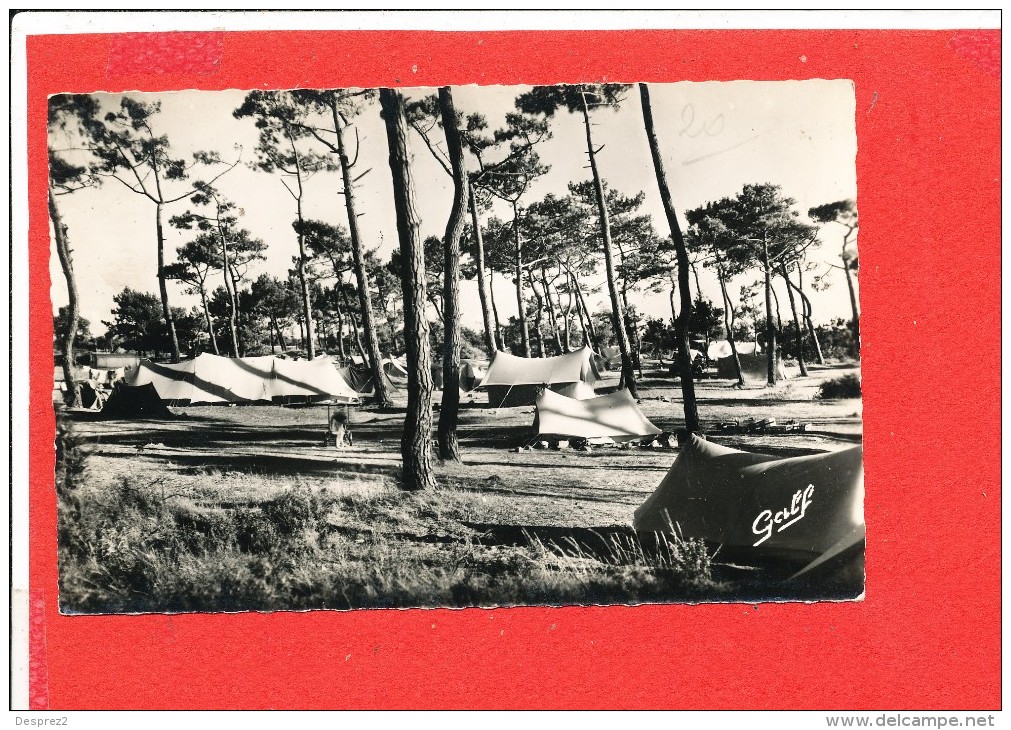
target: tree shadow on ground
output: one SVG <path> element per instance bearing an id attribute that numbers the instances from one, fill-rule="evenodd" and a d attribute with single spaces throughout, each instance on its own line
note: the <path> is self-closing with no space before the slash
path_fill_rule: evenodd
<path id="1" fill-rule="evenodd" d="M 377 463 L 372 461 L 364 462 L 355 459 L 351 452 L 340 452 L 342 458 L 313 458 L 294 456 L 282 456 L 267 454 L 237 454 L 228 452 L 174 453 L 149 451 L 144 452 L 144 458 L 155 459 L 185 467 L 196 467 L 224 472 L 236 472 L 268 476 L 323 476 L 338 477 L 342 473 L 377 475 L 399 478 L 402 470 L 399 465 Z M 126 453 L 105 453 L 104 457 L 134 459 L 138 455 Z"/>
<path id="2" fill-rule="evenodd" d="M 643 496 L 641 492 L 588 485 L 584 483 L 578 485 L 580 492 L 577 499 L 573 494 L 573 485 L 571 481 L 561 482 L 547 482 L 540 480 L 535 484 L 528 483 L 509 485 L 501 479 L 493 476 L 477 483 L 455 479 L 443 479 L 447 483 L 451 483 L 458 488 L 477 494 L 491 494 L 512 497 L 522 496 L 535 497 L 568 502 L 589 502 L 635 506 L 642 502 Z"/>
<path id="3" fill-rule="evenodd" d="M 567 460 L 563 463 L 551 463 L 540 460 L 533 462 L 499 461 L 481 460 L 480 466 L 496 466 L 538 469 L 562 467 L 608 472 L 613 471 L 648 471 L 660 474 L 666 473 L 669 469 L 669 465 L 644 465 L 623 463 L 619 464 L 607 464 L 579 463 L 585 459 L 591 459 L 594 455 L 581 453 L 578 458 Z M 558 452 L 539 452 L 544 453 L 560 453 Z M 606 456 L 614 456 L 617 454 L 609 454 Z"/>
<path id="4" fill-rule="evenodd" d="M 458 437 L 462 446 L 479 448 L 477 447 L 500 448 L 505 449 L 525 445 L 534 435 L 532 429 L 527 426 L 481 427 L 475 426 L 458 428 Z"/>

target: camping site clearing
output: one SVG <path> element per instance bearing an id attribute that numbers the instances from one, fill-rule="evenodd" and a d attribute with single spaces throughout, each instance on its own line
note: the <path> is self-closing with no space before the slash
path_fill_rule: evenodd
<path id="1" fill-rule="evenodd" d="M 804 598 L 804 586 L 782 587 L 774 569 L 736 564 L 700 541 L 671 538 L 639 539 L 631 529 L 633 512 L 659 484 L 677 455 L 676 449 L 602 446 L 588 450 L 516 449 L 530 441 L 534 407 L 488 408 L 486 394 L 477 393 L 462 400 L 459 430 L 463 464 L 436 464 L 438 489 L 411 494 L 398 489 L 404 395 L 394 408 L 359 407 L 350 413 L 354 445 L 341 449 L 323 445 L 327 407 L 217 406 L 174 408 L 174 420 L 102 420 L 91 414 L 70 413 L 61 418 L 59 469 L 61 609 L 66 612 L 209 611 L 621 603 L 736 600 L 750 596 Z M 723 379 L 696 383 L 703 426 L 750 418 L 807 423 L 806 431 L 781 435 L 709 435 L 711 440 L 740 449 L 787 457 L 843 449 L 861 441 L 860 399 L 819 400 L 820 383 L 857 371 L 849 366 L 814 367 L 809 378 L 788 380 L 773 389 L 756 384 L 740 391 Z M 663 431 L 681 427 L 680 391 L 662 372 L 646 370 L 639 392 L 643 413 Z M 608 373 L 596 389 L 601 394 L 617 387 L 617 373 Z"/>

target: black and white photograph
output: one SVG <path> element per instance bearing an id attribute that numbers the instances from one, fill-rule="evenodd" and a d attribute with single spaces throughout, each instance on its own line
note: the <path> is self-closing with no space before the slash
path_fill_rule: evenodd
<path id="1" fill-rule="evenodd" d="M 865 586 L 855 94 L 851 80 L 816 80 L 145 92 L 53 95 L 47 107 L 60 609 L 65 614 L 216 612 L 860 600 Z"/>

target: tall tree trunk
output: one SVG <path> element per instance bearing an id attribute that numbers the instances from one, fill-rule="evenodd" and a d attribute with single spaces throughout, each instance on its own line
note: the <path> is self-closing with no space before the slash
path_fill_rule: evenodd
<path id="1" fill-rule="evenodd" d="M 818 335 L 812 319 L 812 307 L 809 299 L 801 292 L 803 308 L 803 313 L 805 321 L 805 325 L 815 349 L 816 362 L 820 365 L 825 365 L 824 356 Z"/>
<path id="2" fill-rule="evenodd" d="M 815 349 L 817 363 L 821 366 L 825 364 L 823 353 L 812 318 L 813 310 L 810 300 L 803 290 L 803 273 L 799 263 L 797 264 L 798 280 L 797 284 L 795 285 L 788 281 L 794 288 L 801 298 L 802 302 L 802 310 L 807 330 Z"/>
<path id="3" fill-rule="evenodd" d="M 164 236 L 162 220 L 162 205 L 160 201 L 156 206 L 156 227 L 158 272 L 159 288 L 163 311 L 163 315 L 169 332 L 172 350 L 172 363 L 178 363 L 181 359 L 181 353 L 177 335 L 174 315 L 170 306 L 167 288 L 167 279 L 165 275 L 164 242 Z"/>
<path id="4" fill-rule="evenodd" d="M 678 343 L 677 354 L 680 372 L 686 430 L 694 434 L 701 431 L 693 380 L 689 338 L 688 334 L 692 316 L 692 303 L 689 288 L 689 259 L 686 244 L 677 218 L 664 167 L 655 130 L 648 88 L 644 82 L 639 85 L 644 124 L 660 193 L 676 253 L 681 311 L 674 321 L 675 333 Z"/>
<path id="5" fill-rule="evenodd" d="M 491 357 L 500 346 L 495 335 L 496 330 L 490 306 L 490 296 L 485 269 L 485 257 L 483 237 L 481 230 L 477 206 L 477 200 L 472 187 L 468 179 L 468 196 L 475 247 L 475 254 L 479 296 L 482 310 L 482 317 L 484 325 L 485 345 Z"/>
<path id="6" fill-rule="evenodd" d="M 801 377 L 807 377 L 808 373 L 803 352 L 803 331 L 801 321 L 799 317 L 794 294 L 785 264 L 780 264 L 780 273 L 786 284 L 791 311 L 795 326 L 795 347 L 797 350 L 797 358 Z"/>
<path id="7" fill-rule="evenodd" d="M 587 305 L 578 279 L 574 273 L 570 271 L 575 288 L 578 303 L 586 319 L 586 331 L 588 331 L 590 339 L 585 345 L 592 347 L 596 346 L 597 338 L 597 333 L 589 310 Z"/>
<path id="8" fill-rule="evenodd" d="M 726 275 L 717 256 L 717 274 L 721 289 L 722 296 L 724 304 L 724 323 L 727 336 L 727 340 L 731 348 L 734 365 L 738 381 L 738 386 L 744 388 L 745 382 L 733 330 L 735 321 L 734 307 L 727 291 Z"/>
<path id="9" fill-rule="evenodd" d="M 436 294 L 429 288 L 428 296 L 428 300 L 432 305 L 435 310 L 437 316 L 439 320 L 442 320 L 444 316 L 443 306 L 440 305 L 440 301 Z"/>
<path id="10" fill-rule="evenodd" d="M 557 315 L 556 310 L 551 292 L 551 286 L 547 279 L 545 268 L 541 266 L 541 279 L 548 310 L 549 331 L 550 331 L 557 350 L 559 354 L 565 351 L 562 345 L 561 336 L 557 324 Z"/>
<path id="11" fill-rule="evenodd" d="M 228 302 L 228 319 L 229 329 L 232 345 L 232 352 L 234 357 L 238 357 L 240 350 L 237 320 L 238 310 L 237 295 L 234 280 L 232 276 L 227 237 L 219 221 L 218 227 L 219 239 L 221 243 L 222 259 L 222 271 Z"/>
<path id="12" fill-rule="evenodd" d="M 671 287 L 668 293 L 669 305 L 672 313 L 671 324 L 672 328 L 676 328 L 678 313 L 676 304 L 677 292 L 677 282 L 668 275 L 671 283 Z M 677 338 L 675 333 L 675 345 L 672 354 L 672 366 L 677 365 Z M 663 364 L 661 354 L 661 368 Z"/>
<path id="13" fill-rule="evenodd" d="M 425 312 L 427 282 L 423 248 L 419 232 L 419 223 L 414 201 L 414 186 L 411 176 L 403 96 L 395 89 L 381 88 L 379 95 L 388 138 L 389 160 L 393 181 L 394 200 L 402 262 L 402 281 L 408 372 L 408 400 L 401 446 L 403 462 L 403 485 L 406 490 L 432 489 L 436 484 L 432 465 L 431 444 L 433 387 L 429 341 L 429 328 Z"/>
<path id="14" fill-rule="evenodd" d="M 341 304 L 341 298 L 338 293 L 334 298 L 335 315 L 337 319 L 337 327 L 338 353 L 343 363 L 347 358 L 347 350 L 345 346 L 344 331 L 344 323 L 343 308 Z M 335 285 L 339 291 L 341 285 L 341 281 L 339 277 Z"/>
<path id="15" fill-rule="evenodd" d="M 454 198 L 444 238 L 445 255 L 444 274 L 444 308 L 443 394 L 438 426 L 439 455 L 441 460 L 460 461 L 460 450 L 457 432 L 460 386 L 460 322 L 459 289 L 461 240 L 466 219 L 469 195 L 469 181 L 464 165 L 464 153 L 450 87 L 440 87 L 439 92 L 439 103 L 453 175 L 454 187 Z"/>
<path id="16" fill-rule="evenodd" d="M 522 355 L 528 358 L 532 357 L 530 342 L 530 335 L 527 320 L 526 308 L 524 299 L 523 288 L 522 242 L 519 227 L 519 216 L 517 203 L 514 199 L 512 204 L 514 216 L 513 222 L 514 240 L 514 256 L 516 296 L 518 311 L 518 323 L 520 328 Z"/>
<path id="17" fill-rule="evenodd" d="M 634 348 L 633 352 L 635 357 L 634 358 L 640 378 L 643 378 L 641 351 L 641 340 L 639 334 L 638 328 L 632 321 L 629 314 L 630 308 L 627 298 L 627 286 L 623 285 L 621 294 L 625 312 L 626 327 L 631 336 Z"/>
<path id="18" fill-rule="evenodd" d="M 68 288 L 68 300 L 66 330 L 58 334 L 63 352 L 63 366 L 64 382 L 67 388 L 65 402 L 68 407 L 75 408 L 81 406 L 80 387 L 75 378 L 75 343 L 80 320 L 79 307 L 79 293 L 75 276 L 67 228 L 63 221 L 51 186 L 48 191 L 48 207 L 53 226 L 57 253 Z"/>
<path id="19" fill-rule="evenodd" d="M 857 297 L 848 258 L 848 250 L 849 238 L 853 230 L 847 232 L 843 245 L 842 254 L 843 268 L 848 289 L 852 313 L 851 325 L 854 341 L 853 355 L 859 359 L 860 353 L 860 340 L 859 309 Z"/>
<path id="20" fill-rule="evenodd" d="M 699 279 L 698 270 L 695 262 L 690 260 L 689 263 L 693 278 L 695 283 L 696 289 L 696 296 L 694 301 L 702 300 L 702 292 Z"/>
<path id="21" fill-rule="evenodd" d="M 365 365 L 368 363 L 368 358 L 360 336 L 358 322 L 348 299 L 347 294 L 340 281 L 338 281 L 339 297 L 343 303 L 349 319 L 349 324 L 353 337 L 353 341 L 360 357 Z"/>
<path id="22" fill-rule="evenodd" d="M 590 121 L 585 93 L 582 98 L 582 107 L 588 155 L 593 179 L 601 231 L 607 280 L 612 309 L 612 320 L 622 359 L 622 380 L 634 398 L 638 397 L 628 337 L 624 325 L 625 317 L 618 293 L 609 218 L 605 200 L 603 187 L 596 161 L 596 151 L 593 145 Z"/>
<path id="23" fill-rule="evenodd" d="M 335 128 L 344 189 L 345 206 L 347 213 L 354 272 L 356 277 L 362 323 L 364 332 L 367 355 L 366 361 L 370 369 L 374 386 L 373 402 L 383 405 L 392 404 L 392 398 L 383 372 L 377 330 L 369 292 L 369 276 L 364 264 L 363 247 L 356 209 L 353 181 L 351 177 L 350 164 L 345 144 L 343 119 L 342 121 L 335 103 L 331 108 Z"/>
<path id="24" fill-rule="evenodd" d="M 571 314 L 574 301 L 571 279 L 571 275 L 566 270 L 566 287 L 567 299 L 563 322 L 564 330 L 564 347 L 563 351 L 568 354 L 571 350 Z"/>
<path id="25" fill-rule="evenodd" d="M 300 196 L 297 200 L 298 242 L 299 254 L 296 265 L 296 269 L 300 290 L 300 295 L 305 325 L 305 338 L 307 358 L 311 360 L 315 358 L 315 345 L 313 341 L 312 320 L 312 311 L 310 294 L 306 272 L 307 256 L 303 228 L 302 200 Z"/>
<path id="26" fill-rule="evenodd" d="M 314 321 L 314 331 L 316 335 L 317 348 L 317 352 L 325 350 L 325 319 L 321 311 L 318 310 L 314 312 L 313 323 Z"/>
<path id="27" fill-rule="evenodd" d="M 578 319 L 583 336 L 583 347 L 592 347 L 592 341 L 589 329 L 586 322 L 585 309 L 581 302 L 581 293 L 576 282 L 575 276 L 570 272 L 566 271 L 570 277 L 572 288 L 576 296 L 575 301 L 576 311 Z"/>
<path id="28" fill-rule="evenodd" d="M 391 306 L 392 296 L 383 300 L 383 314 L 387 326 L 388 348 L 391 354 L 396 350 L 397 346 L 396 340 L 395 315 L 395 308 L 391 314 Z"/>
<path id="29" fill-rule="evenodd" d="M 576 303 L 577 314 L 582 332 L 583 336 L 583 346 L 593 348 L 593 342 L 588 325 L 588 317 L 586 316 L 584 308 L 577 298 Z"/>
<path id="30" fill-rule="evenodd" d="M 213 326 L 208 304 L 205 287 L 201 284 L 199 288 L 200 297 L 206 325 L 212 346 L 213 351 L 215 355 L 220 355 L 220 352 Z"/>
<path id="31" fill-rule="evenodd" d="M 326 331 L 323 339 L 324 343 L 324 349 L 326 354 L 330 354 L 330 350 L 335 349 L 336 347 L 336 338 L 334 334 L 336 327 L 333 317 L 333 310 L 328 310 L 323 313 Z M 331 337 L 333 340 L 333 344 L 331 344 Z"/>
<path id="32" fill-rule="evenodd" d="M 536 341 L 538 357 L 543 358 L 547 356 L 545 350 L 541 327 L 544 309 L 544 303 L 542 295 L 535 285 L 532 273 L 527 269 L 528 281 L 533 292 L 537 303 L 535 314 L 535 325 L 533 331 L 533 339 Z"/>
<path id="33" fill-rule="evenodd" d="M 777 336 L 781 335 L 783 331 L 782 319 L 779 299 L 778 298 L 778 294 L 773 286 L 772 291 L 776 322 Z"/>
<path id="34" fill-rule="evenodd" d="M 286 348 L 286 344 L 280 327 L 277 321 L 276 316 L 272 313 L 270 317 L 271 323 L 277 335 L 278 341 L 282 352 L 284 352 Z"/>
<path id="35" fill-rule="evenodd" d="M 494 320 L 495 334 L 498 344 L 498 349 L 505 350 L 505 345 L 500 318 L 494 294 L 494 288 L 493 284 L 494 276 L 494 269 L 489 269 L 489 291 L 490 299 Z"/>
<path id="36" fill-rule="evenodd" d="M 233 287 L 236 292 L 236 317 L 238 333 L 238 346 L 239 344 L 238 356 L 245 356 L 247 349 L 246 345 L 244 323 L 248 321 L 248 312 L 243 311 L 241 305 L 241 301 L 238 296 L 239 286 L 241 279 L 237 276 L 233 265 L 231 270 Z"/>
<path id="37" fill-rule="evenodd" d="M 766 328 L 767 364 L 767 385 L 776 385 L 778 376 L 777 332 L 773 317 L 773 295 L 771 273 L 771 266 L 766 235 L 762 236 L 762 259 L 765 293 Z"/>

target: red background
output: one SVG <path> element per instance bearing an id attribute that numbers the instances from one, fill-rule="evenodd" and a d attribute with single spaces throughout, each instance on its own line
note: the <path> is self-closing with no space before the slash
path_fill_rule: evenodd
<path id="1" fill-rule="evenodd" d="M 31 308 L 31 585 L 41 619 L 32 636 L 41 659 L 32 701 L 53 708 L 889 708 L 998 708 L 1000 704 L 1000 97 L 999 32 L 821 31 L 627 31 L 618 32 L 305 32 L 44 36 L 28 37 L 28 93 Z M 57 606 L 51 346 L 46 195 L 46 96 L 55 92 L 275 87 L 549 83 L 605 79 L 613 81 L 847 78 L 856 82 L 868 546 L 866 600 L 855 603 L 371 611 L 217 615 L 65 617 Z"/>

